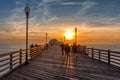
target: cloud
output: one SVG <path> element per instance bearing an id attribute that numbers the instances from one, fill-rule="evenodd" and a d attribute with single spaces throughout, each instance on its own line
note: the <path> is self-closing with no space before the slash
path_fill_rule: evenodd
<path id="1" fill-rule="evenodd" d="M 31 16 L 30 19 L 30 23 L 31 21 L 32 25 L 39 26 L 39 25 L 48 23 L 53 22 L 56 18 L 57 20 L 57 16 L 51 14 L 50 11 L 50 7 L 54 1 L 55 2 L 57 1 L 55 0 L 35 0 L 32 5 L 34 5 L 34 7 L 31 7 L 31 11 L 30 16 Z"/>
<path id="2" fill-rule="evenodd" d="M 90 0 L 86 0 L 84 1 L 80 1 L 76 2 L 76 1 L 69 2 L 65 2 L 61 3 L 61 5 L 70 6 L 79 6 L 79 9 L 77 15 L 81 15 L 81 16 L 85 15 L 86 12 L 95 5 L 97 5 L 97 2 Z"/>
<path id="3" fill-rule="evenodd" d="M 118 21 L 119 21 L 119 18 L 115 17 L 95 17 L 87 19 L 86 18 L 86 23 L 89 25 L 91 25 L 91 27 L 98 27 L 98 28 L 102 27 L 103 28 L 104 27 L 105 28 L 118 27 L 120 27 L 117 25 L 120 25 Z M 87 20 L 88 20 L 88 21 L 87 22 Z"/>
<path id="4" fill-rule="evenodd" d="M 98 27 L 98 28 L 102 27 L 106 27 L 107 28 L 111 26 L 112 25 L 114 24 L 112 23 L 100 22 L 90 22 L 89 25 L 91 25 L 93 27 Z"/>
<path id="5" fill-rule="evenodd" d="M 59 17 L 53 16 L 55 17 L 51 17 L 50 19 L 47 20 L 49 21 L 53 21 L 57 19 Z"/>
<path id="6" fill-rule="evenodd" d="M 95 5 L 97 5 L 97 2 L 90 0 L 81 1 L 75 2 L 77 1 L 71 1 L 73 2 L 69 1 L 61 0 L 62 1 L 56 0 L 49 0 L 51 1 L 47 0 L 43 0 L 42 2 L 38 3 L 37 11 L 35 11 L 37 15 L 39 15 L 39 19 L 37 19 L 38 17 L 35 18 L 38 20 L 39 20 L 40 23 L 44 24 L 48 23 L 46 24 L 49 24 L 49 22 L 55 23 L 56 22 L 63 23 L 61 22 L 65 23 L 66 21 L 66 23 L 70 22 L 68 23 L 73 22 L 74 24 L 74 21 L 78 20 L 77 22 L 79 21 L 80 23 L 81 19 L 79 18 L 83 17 L 84 17 L 84 16 L 88 10 L 94 6 Z M 51 2 L 53 3 L 50 3 Z"/>
<path id="7" fill-rule="evenodd" d="M 2 31 L 9 32 L 14 31 L 14 27 L 12 27 L 12 24 L 10 24 L 0 23 L 0 31 Z"/>
<path id="8" fill-rule="evenodd" d="M 0 35 L 2 35 L 1 38 L 6 39 L 4 40 L 11 39 L 17 39 L 22 38 L 23 40 L 25 33 L 24 34 L 25 28 L 25 14 L 23 8 L 24 7 L 19 7 L 21 8 L 15 8 L 10 10 L 11 13 L 9 17 L 8 15 L 8 17 L 3 19 L 3 20 L 0 24 Z"/>
<path id="9" fill-rule="evenodd" d="M 83 2 L 81 2 L 81 8 L 78 13 L 80 15 L 85 15 L 88 10 L 89 9 L 95 5 L 97 5 L 97 3 L 91 0 L 87 0 Z"/>
<path id="10" fill-rule="evenodd" d="M 43 0 L 42 2 L 45 3 L 52 2 L 59 1 L 57 0 Z"/>
<path id="11" fill-rule="evenodd" d="M 76 5 L 74 6 L 78 5 L 81 5 L 83 3 L 79 2 L 80 3 L 76 2 L 64 2 L 60 4 L 63 5 Z"/>
<path id="12" fill-rule="evenodd" d="M 90 17 L 85 15 L 89 9 L 92 9 L 93 7 L 94 6 L 98 4 L 98 3 L 92 0 L 77 1 L 79 2 L 72 0 L 69 1 L 65 0 L 34 0 L 36 1 L 31 1 L 33 2 L 29 5 L 31 5 L 31 9 L 29 23 L 30 28 L 33 27 L 42 27 L 47 25 L 51 25 L 58 24 L 56 25 L 65 24 L 72 24 L 72 23 L 77 25 L 78 23 L 78 25 L 84 23 L 82 24 L 87 24 L 91 25 L 95 27 L 100 26 L 110 25 L 116 21 L 119 21 L 116 19 L 109 18 L 103 17 L 101 18 L 97 16 L 98 17 L 94 16 L 96 17 Z M 25 25 L 25 18 L 24 7 L 22 6 L 23 7 L 16 8 L 10 11 L 12 12 L 11 16 L 6 19 L 5 22 L 8 22 L 6 23 L 12 24 L 13 28 L 14 27 L 22 26 L 16 29 L 17 30 L 21 30 L 23 25 L 24 27 Z M 21 5 L 21 4 L 22 3 L 18 1 L 18 2 L 15 3 Z M 59 14 L 62 16 L 57 16 L 57 14 Z M 75 12 L 71 10 L 76 10 Z M 74 6 L 69 6 L 69 5 L 73 5 Z M 60 11 L 61 13 L 57 12 Z M 53 14 L 52 12 L 53 10 Z M 46 28 L 48 28 L 47 26 Z M 33 5 L 35 6 L 32 6 Z M 69 7 L 71 8 L 68 8 Z M 62 14 L 64 15 L 61 15 Z"/>
<path id="13" fill-rule="evenodd" d="M 16 5 L 20 5 L 21 3 L 21 1 L 16 1 Z"/>
<path id="14" fill-rule="evenodd" d="M 72 1 L 60 0 L 35 0 L 34 3 L 35 4 L 36 4 L 35 6 L 31 8 L 30 19 L 30 23 L 31 21 L 32 25 L 38 26 L 43 25 L 55 24 L 59 22 L 59 24 L 67 22 L 66 23 L 66 24 L 71 22 L 75 23 L 73 22 L 78 18 L 79 18 L 84 15 L 87 11 L 89 9 L 97 3 L 90 0 L 86 0 L 82 2 L 82 1 L 77 2 L 75 1 L 74 1 L 70 2 Z M 75 5 L 73 6 L 68 6 L 70 5 Z M 77 9 L 76 7 L 77 5 Z M 72 19 L 70 19 L 71 17 Z M 65 5 L 67 6 L 64 6 Z M 73 15 L 73 18 L 72 17 Z"/>

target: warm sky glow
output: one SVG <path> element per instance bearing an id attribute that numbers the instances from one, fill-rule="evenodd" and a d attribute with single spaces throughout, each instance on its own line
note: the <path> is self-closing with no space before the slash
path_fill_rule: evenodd
<path id="1" fill-rule="evenodd" d="M 71 30 L 67 30 L 65 34 L 66 39 L 70 40 L 73 39 L 74 35 L 74 34 Z"/>
<path id="2" fill-rule="evenodd" d="M 36 43 L 45 44 L 45 37 L 46 31 L 48 34 L 49 40 L 53 38 L 56 38 L 62 41 L 64 41 L 63 35 L 64 37 L 66 30 L 71 30 L 73 33 L 76 26 L 78 29 L 77 33 L 78 39 L 77 37 L 77 42 L 81 44 L 120 44 L 120 0 L 29 0 L 0 0 L 0 44 L 10 44 L 8 43 L 15 44 L 25 44 L 25 42 L 26 18 L 24 8 L 28 2 L 31 9 L 30 11 L 29 22 L 29 43 Z M 71 33 L 67 33 L 66 39 L 68 36 L 68 39 L 72 38 L 72 40 L 67 40 L 73 42 L 74 42 L 74 37 Z"/>

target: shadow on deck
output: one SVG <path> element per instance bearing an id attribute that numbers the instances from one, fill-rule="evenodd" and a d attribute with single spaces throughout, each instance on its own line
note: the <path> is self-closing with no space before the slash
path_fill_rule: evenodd
<path id="1" fill-rule="evenodd" d="M 21 66 L 17 69 L 12 72 L 8 75 L 4 76 L 1 80 L 120 80 L 120 68 L 112 66 L 109 65 L 103 62 L 100 62 L 96 60 L 94 60 L 85 55 L 81 54 L 78 57 L 77 61 L 75 60 L 73 55 L 71 55 L 67 60 L 66 56 L 62 56 L 59 46 L 52 46 L 47 50 L 42 53 L 42 56 L 41 54 L 33 59 L 32 59 L 28 65 L 23 65 Z"/>

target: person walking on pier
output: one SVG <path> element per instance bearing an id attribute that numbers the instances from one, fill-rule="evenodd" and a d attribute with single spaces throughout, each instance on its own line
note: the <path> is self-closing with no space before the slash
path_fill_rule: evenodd
<path id="1" fill-rule="evenodd" d="M 62 42 L 61 46 L 62 56 L 64 55 L 64 44 Z"/>
<path id="2" fill-rule="evenodd" d="M 76 44 L 74 42 L 72 46 L 72 51 L 74 55 L 76 60 L 77 60 L 78 50 L 77 52 L 78 49 L 76 48 L 78 48 Z"/>
<path id="3" fill-rule="evenodd" d="M 66 44 L 65 47 L 65 53 L 68 59 L 69 56 L 70 58 L 70 48 L 69 44 Z"/>

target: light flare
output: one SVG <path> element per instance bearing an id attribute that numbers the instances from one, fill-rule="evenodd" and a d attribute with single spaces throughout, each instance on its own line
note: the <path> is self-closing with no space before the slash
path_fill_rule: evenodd
<path id="1" fill-rule="evenodd" d="M 67 30 L 65 34 L 65 38 L 69 40 L 73 39 L 74 38 L 74 34 L 71 30 Z"/>

